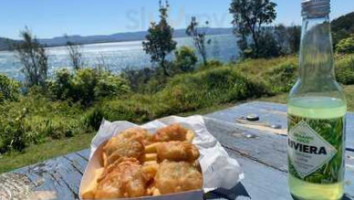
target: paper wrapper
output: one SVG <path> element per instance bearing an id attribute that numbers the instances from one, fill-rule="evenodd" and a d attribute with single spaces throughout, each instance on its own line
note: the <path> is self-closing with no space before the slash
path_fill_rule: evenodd
<path id="1" fill-rule="evenodd" d="M 185 118 L 181 117 L 172 116 L 165 118 L 159 119 L 140 126 L 126 121 L 121 121 L 113 122 L 103 121 L 96 136 L 92 139 L 91 148 L 90 161 L 86 169 L 80 188 L 80 193 L 86 187 L 87 187 L 85 182 L 89 181 L 91 178 L 88 171 L 98 167 L 97 165 L 99 162 L 93 158 L 95 153 L 97 154 L 96 150 L 101 152 L 100 146 L 106 141 L 117 134 L 129 128 L 136 127 L 140 127 L 146 129 L 151 133 L 155 133 L 156 130 L 171 124 L 179 123 L 184 127 L 192 130 L 196 133 L 193 142 L 198 148 L 200 152 L 200 156 L 199 161 L 202 169 L 204 182 L 203 189 L 205 193 L 219 188 L 230 189 L 234 187 L 244 176 L 238 161 L 230 157 L 221 145 L 209 132 L 206 127 L 204 120 L 202 116 L 193 116 Z"/>

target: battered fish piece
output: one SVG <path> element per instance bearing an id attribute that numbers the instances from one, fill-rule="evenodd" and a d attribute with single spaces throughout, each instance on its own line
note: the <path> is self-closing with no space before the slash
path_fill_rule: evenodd
<path id="1" fill-rule="evenodd" d="M 128 139 L 137 140 L 141 141 L 144 145 L 148 145 L 154 142 L 154 136 L 148 133 L 147 130 L 140 128 L 130 128 L 117 135 L 118 137 L 122 137 Z"/>
<path id="2" fill-rule="evenodd" d="M 146 180 L 150 182 L 153 182 L 155 176 L 158 170 L 159 166 L 159 164 L 155 163 L 144 163 L 144 166 L 143 164 L 142 170 L 144 174 Z"/>
<path id="3" fill-rule="evenodd" d="M 179 142 L 173 141 L 175 142 L 163 142 L 159 144 L 156 146 L 156 150 L 158 158 L 158 160 L 162 161 L 166 159 L 166 160 L 175 161 L 184 161 L 193 162 L 193 161 L 198 159 L 200 154 L 196 146 L 188 142 Z"/>
<path id="4" fill-rule="evenodd" d="M 109 165 L 109 166 L 104 167 L 103 173 L 98 177 L 97 182 L 98 182 L 102 181 L 105 177 L 117 167 L 120 163 L 125 162 L 129 162 L 133 163 L 138 162 L 139 164 L 139 161 L 137 159 L 133 158 L 122 157 L 122 158 L 117 159 L 114 163 Z"/>
<path id="5" fill-rule="evenodd" d="M 111 138 L 108 142 L 103 148 L 103 162 L 104 166 L 107 166 L 113 163 L 120 158 L 125 157 L 129 157 L 138 159 L 139 161 L 143 161 L 145 152 L 145 148 L 142 142 L 137 139 L 128 139 L 121 136 L 118 136 Z"/>
<path id="6" fill-rule="evenodd" d="M 156 141 L 164 142 L 173 141 L 183 141 L 187 140 L 187 138 L 186 136 L 188 131 L 179 124 L 174 124 L 160 129 L 156 131 L 155 138 Z"/>
<path id="7" fill-rule="evenodd" d="M 203 178 L 201 172 L 196 169 L 193 165 L 187 162 L 173 162 L 165 160 L 161 163 L 159 168 L 155 177 L 155 185 L 161 194 L 167 194 L 179 192 L 186 191 L 201 189 L 203 186 Z"/>
<path id="8" fill-rule="evenodd" d="M 121 198 L 138 197 L 146 195 L 146 186 L 147 182 L 146 177 L 143 172 L 142 167 L 139 163 L 139 161 L 133 158 L 124 158 L 119 160 L 108 168 L 106 173 L 103 178 L 98 181 L 97 189 L 95 193 L 95 198 L 105 199 L 114 198 Z"/>

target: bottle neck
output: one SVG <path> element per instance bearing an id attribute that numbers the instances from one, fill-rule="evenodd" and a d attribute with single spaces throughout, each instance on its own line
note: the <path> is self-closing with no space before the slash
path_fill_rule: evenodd
<path id="1" fill-rule="evenodd" d="M 323 83 L 331 80 L 334 81 L 335 79 L 334 67 L 333 52 L 330 23 L 329 16 L 312 18 L 304 16 L 303 20 L 302 31 L 300 53 L 300 78 L 303 83 L 317 84 L 323 84 Z"/>

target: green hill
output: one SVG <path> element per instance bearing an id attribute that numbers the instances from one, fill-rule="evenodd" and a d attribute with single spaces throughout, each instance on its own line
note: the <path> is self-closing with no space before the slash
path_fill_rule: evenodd
<path id="1" fill-rule="evenodd" d="M 0 51 L 5 50 L 9 50 L 12 45 L 18 42 L 18 41 L 5 38 L 1 38 L 0 36 Z"/>
<path id="2" fill-rule="evenodd" d="M 332 21 L 332 30 L 335 32 L 337 32 L 342 30 L 353 33 L 354 31 L 354 12 L 351 12 L 336 19 Z"/>
<path id="3" fill-rule="evenodd" d="M 352 34 L 354 34 L 354 12 L 351 12 L 336 19 L 332 21 L 331 26 L 332 24 L 333 40 L 335 46 L 340 40 L 347 38 Z"/>

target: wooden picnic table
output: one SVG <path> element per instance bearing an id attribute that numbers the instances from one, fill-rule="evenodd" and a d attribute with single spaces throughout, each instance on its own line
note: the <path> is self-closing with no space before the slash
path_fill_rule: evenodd
<path id="1" fill-rule="evenodd" d="M 220 142 L 232 157 L 237 159 L 240 163 L 245 174 L 245 179 L 239 184 L 231 190 L 226 190 L 220 189 L 205 195 L 205 199 L 230 199 L 245 200 L 249 199 L 260 200 L 283 200 L 292 199 L 289 193 L 287 179 L 287 139 L 286 135 L 287 131 L 286 106 L 281 104 L 258 102 L 253 102 L 236 106 L 232 108 L 205 115 L 205 119 L 208 129 Z M 0 176 L 0 199 L 6 199 L 10 197 L 14 199 L 32 199 L 35 197 L 42 197 L 46 199 L 79 199 L 78 193 L 80 181 L 88 161 L 89 153 L 89 149 L 77 152 L 13 171 Z M 346 160 L 345 195 L 344 199 L 354 199 L 354 113 L 349 113 L 347 117 L 347 143 Z M 256 114 L 260 117 L 260 121 L 256 122 L 249 122 L 243 118 L 250 114 Z"/>

